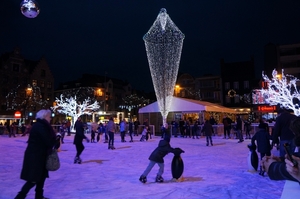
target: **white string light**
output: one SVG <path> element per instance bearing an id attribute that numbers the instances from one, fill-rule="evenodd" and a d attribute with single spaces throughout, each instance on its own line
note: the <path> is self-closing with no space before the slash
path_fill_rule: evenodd
<path id="1" fill-rule="evenodd" d="M 166 9 L 162 8 L 156 19 L 151 27 L 148 32 L 144 35 L 143 39 L 145 43 L 146 50 L 149 66 L 154 87 L 158 103 L 163 119 L 163 123 L 165 123 L 172 102 L 173 92 L 177 77 L 183 43 L 184 35 L 172 21 L 167 13 Z"/>
<path id="2" fill-rule="evenodd" d="M 263 73 L 262 76 L 267 84 L 267 88 L 265 89 L 266 88 L 261 89 L 261 91 L 262 95 L 267 103 L 271 105 L 276 105 L 280 104 L 280 106 L 284 108 L 293 110 L 295 115 L 298 116 L 300 115 L 299 105 L 300 103 L 300 96 L 299 92 L 297 88 L 297 83 L 299 79 L 291 75 L 284 74 L 284 70 L 282 70 L 282 75 L 278 74 L 276 70 L 273 70 L 272 75 L 272 79 L 269 79 L 269 77 Z"/>

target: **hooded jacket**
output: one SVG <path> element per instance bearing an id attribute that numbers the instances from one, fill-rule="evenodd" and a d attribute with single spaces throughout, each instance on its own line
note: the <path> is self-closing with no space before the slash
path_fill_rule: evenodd
<path id="1" fill-rule="evenodd" d="M 175 154 L 176 153 L 176 149 L 172 148 L 167 140 L 160 140 L 160 141 L 157 148 L 152 152 L 149 158 L 149 160 L 160 163 L 164 163 L 164 159 L 163 159 L 167 154 L 171 152 Z"/>

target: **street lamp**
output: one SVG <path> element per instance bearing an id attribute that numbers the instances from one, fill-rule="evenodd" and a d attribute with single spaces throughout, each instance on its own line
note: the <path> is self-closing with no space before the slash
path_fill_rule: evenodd
<path id="1" fill-rule="evenodd" d="M 27 116 L 26 113 L 29 102 L 29 100 L 31 100 L 33 90 L 31 86 L 31 85 L 28 84 L 25 93 L 26 91 L 26 95 L 25 102 L 23 105 L 24 117 L 24 121 L 26 124 L 26 120 Z"/>

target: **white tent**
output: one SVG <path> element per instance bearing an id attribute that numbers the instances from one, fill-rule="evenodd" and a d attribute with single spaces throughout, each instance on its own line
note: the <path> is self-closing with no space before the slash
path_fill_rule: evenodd
<path id="1" fill-rule="evenodd" d="M 181 112 L 185 113 L 192 112 L 200 112 L 204 111 L 211 112 L 216 112 L 233 113 L 237 113 L 235 110 L 230 108 L 224 107 L 220 105 L 204 101 L 195 100 L 183 98 L 173 97 L 172 103 L 169 112 Z M 151 113 L 160 112 L 157 101 L 144 107 L 139 109 L 139 113 Z"/>

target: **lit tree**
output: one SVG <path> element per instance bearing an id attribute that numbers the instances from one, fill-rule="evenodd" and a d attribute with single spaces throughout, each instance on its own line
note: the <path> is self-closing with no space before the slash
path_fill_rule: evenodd
<path id="1" fill-rule="evenodd" d="M 300 114 L 299 105 L 300 99 L 300 95 L 296 85 L 299 80 L 299 79 L 291 75 L 285 75 L 283 69 L 281 75 L 278 74 L 276 70 L 273 70 L 272 75 L 272 79 L 269 79 L 268 76 L 263 73 L 262 75 L 264 79 L 264 80 L 267 84 L 267 88 L 261 90 L 263 96 L 267 104 L 274 105 L 280 104 L 280 106 L 284 108 L 293 110 L 295 115 L 299 116 Z"/>
<path id="2" fill-rule="evenodd" d="M 78 117 L 85 114 L 90 115 L 94 112 L 98 110 L 100 107 L 98 102 L 96 101 L 95 100 L 92 104 L 90 98 L 84 99 L 82 102 L 78 101 L 76 95 L 72 97 L 65 97 L 62 95 L 60 95 L 60 99 L 56 98 L 55 103 L 56 101 L 56 105 L 52 107 L 53 112 L 54 111 L 58 111 L 56 112 L 64 114 L 71 116 L 72 118 L 71 125 L 73 129 L 74 125 L 74 124 Z"/>
<path id="3" fill-rule="evenodd" d="M 40 88 L 37 86 L 26 85 L 28 86 L 26 87 L 19 85 L 17 87 L 13 89 L 7 94 L 6 99 L 6 109 L 9 110 L 19 110 L 23 112 L 24 119 L 26 119 L 26 111 L 33 111 L 38 110 L 42 108 L 47 108 L 48 104 L 48 100 L 43 100 Z"/>

